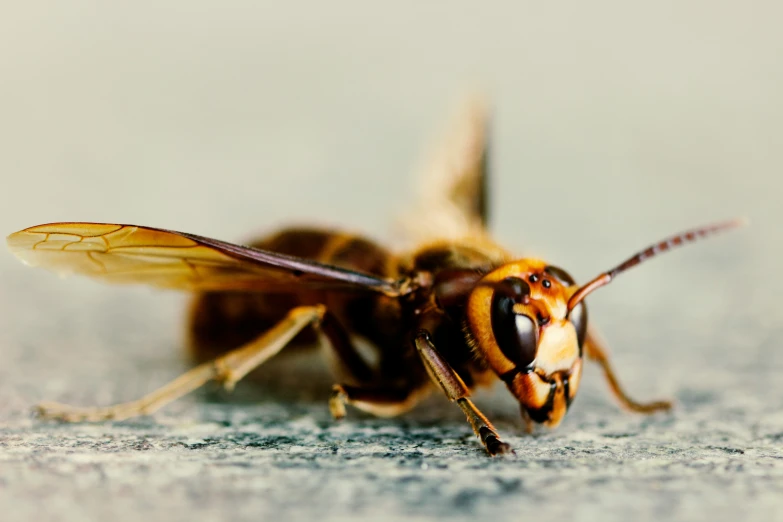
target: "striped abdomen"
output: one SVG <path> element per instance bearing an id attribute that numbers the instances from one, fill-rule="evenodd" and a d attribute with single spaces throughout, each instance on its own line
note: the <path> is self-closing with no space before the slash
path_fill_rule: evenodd
<path id="1" fill-rule="evenodd" d="M 194 356 L 198 362 L 209 360 L 256 338 L 282 318 L 290 309 L 300 305 L 315 304 L 325 304 L 349 330 L 361 332 L 374 322 L 372 316 L 378 297 L 373 295 L 293 289 L 291 293 L 275 294 L 236 292 L 214 292 L 197 295 L 193 304 L 190 319 L 191 344 Z M 394 270 L 392 256 L 387 250 L 364 238 L 337 232 L 314 229 L 297 228 L 287 229 L 250 244 L 256 247 L 315 260 L 376 275 L 390 275 L 388 270 Z M 314 340 L 313 332 L 308 329 L 296 339 L 303 342 Z"/>

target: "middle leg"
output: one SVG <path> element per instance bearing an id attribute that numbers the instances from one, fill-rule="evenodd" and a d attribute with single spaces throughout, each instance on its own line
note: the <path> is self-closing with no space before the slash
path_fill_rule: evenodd
<path id="1" fill-rule="evenodd" d="M 379 417 L 392 417 L 400 415 L 412 409 L 429 391 L 429 387 L 412 376 L 398 380 L 391 380 L 381 372 L 373 371 L 359 354 L 345 329 L 334 316 L 326 315 L 321 324 L 320 332 L 326 339 L 337 357 L 339 364 L 354 383 L 340 383 L 333 386 L 329 404 L 330 413 L 338 421 L 346 416 L 346 405 L 350 405 L 358 409 Z"/>

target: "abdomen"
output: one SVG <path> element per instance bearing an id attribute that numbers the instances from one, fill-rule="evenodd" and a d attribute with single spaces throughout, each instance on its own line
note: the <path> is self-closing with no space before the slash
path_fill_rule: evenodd
<path id="1" fill-rule="evenodd" d="M 270 294 L 239 292 L 211 292 L 197 295 L 193 302 L 189 321 L 190 341 L 193 356 L 198 363 L 209 360 L 253 340 L 276 323 L 291 309 L 300 305 L 325 304 L 347 329 L 361 332 L 363 326 L 373 322 L 372 314 L 376 307 L 377 296 L 364 294 L 314 291 L 292 289 L 292 293 L 280 294 Z M 392 255 L 385 249 L 367 239 L 333 231 L 299 228 L 285 230 L 249 244 L 255 247 L 301 257 L 381 276 L 389 276 L 389 270 L 393 270 Z M 293 345 L 312 345 L 316 338 L 312 329 L 306 329 L 294 341 Z"/>

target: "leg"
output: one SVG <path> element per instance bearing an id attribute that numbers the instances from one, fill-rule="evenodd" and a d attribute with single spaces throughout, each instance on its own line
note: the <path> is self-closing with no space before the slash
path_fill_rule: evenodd
<path id="1" fill-rule="evenodd" d="M 392 417 L 400 415 L 410 410 L 429 392 L 428 387 L 411 376 L 404 380 L 409 384 L 384 385 L 384 378 L 372 370 L 357 352 L 347 333 L 337 319 L 328 313 L 321 322 L 320 331 L 327 338 L 343 368 L 357 385 L 334 384 L 329 402 L 329 408 L 332 415 L 338 421 L 346 416 L 346 404 L 379 417 Z"/>
<path id="2" fill-rule="evenodd" d="M 365 361 L 356 350 L 352 342 L 348 333 L 333 314 L 326 312 L 321 321 L 319 327 L 319 331 L 328 342 L 335 353 L 344 370 L 354 379 L 359 383 L 368 383 L 373 381 L 376 373 L 369 367 Z"/>
<path id="3" fill-rule="evenodd" d="M 458 406 L 462 409 L 476 434 L 481 440 L 489 454 L 493 456 L 514 452 L 509 445 L 501 441 L 495 429 L 489 421 L 476 407 L 469 399 L 469 390 L 459 376 L 443 358 L 432 343 L 429 334 L 422 329 L 415 337 L 414 342 L 420 356 L 433 382 L 437 383 L 445 393 L 450 401 L 456 401 Z"/>
<path id="4" fill-rule="evenodd" d="M 657 411 L 668 410 L 673 406 L 670 401 L 657 401 L 646 403 L 639 403 L 630 398 L 621 387 L 609 362 L 608 357 L 594 329 L 589 329 L 584 344 L 585 353 L 588 358 L 596 362 L 602 367 L 604 374 L 613 394 L 616 398 L 623 406 L 632 411 L 642 413 L 652 413 Z"/>
<path id="5" fill-rule="evenodd" d="M 317 324 L 324 316 L 326 309 L 321 305 L 297 307 L 291 310 L 284 319 L 257 339 L 214 360 L 197 366 L 166 385 L 138 400 L 106 407 L 90 408 L 80 408 L 54 403 L 42 403 L 37 408 L 40 417 L 74 422 L 85 421 L 118 420 L 149 414 L 200 387 L 210 380 L 220 381 L 230 391 L 234 385 L 251 371 L 280 351 L 294 336 L 309 324 Z"/>
<path id="6" fill-rule="evenodd" d="M 337 384 L 333 388 L 329 403 L 330 412 L 335 419 L 342 419 L 346 414 L 345 404 L 349 404 L 363 411 L 379 417 L 392 417 L 400 415 L 412 409 L 425 394 L 425 390 L 394 388 L 375 388 L 351 386 L 343 384 Z"/>

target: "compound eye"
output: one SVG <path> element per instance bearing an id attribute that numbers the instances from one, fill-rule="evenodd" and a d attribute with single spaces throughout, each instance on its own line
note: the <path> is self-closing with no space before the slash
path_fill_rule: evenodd
<path id="1" fill-rule="evenodd" d="M 568 287 L 573 286 L 576 284 L 574 279 L 564 270 L 558 267 L 549 265 L 543 270 L 549 275 L 559 281 L 564 287 Z"/>
<path id="2" fill-rule="evenodd" d="M 491 305 L 491 316 L 492 328 L 497 344 L 504 356 L 519 368 L 527 367 L 532 363 L 536 356 L 538 337 L 538 329 L 533 319 L 526 315 L 513 312 L 513 308 L 515 304 L 524 302 L 530 293 L 530 287 L 524 280 L 514 277 L 509 277 L 496 286 Z"/>
<path id="3" fill-rule="evenodd" d="M 584 302 L 581 302 L 569 312 L 568 318 L 575 328 L 578 342 L 581 351 L 587 332 L 587 310 Z"/>

